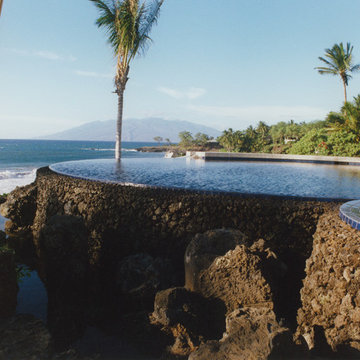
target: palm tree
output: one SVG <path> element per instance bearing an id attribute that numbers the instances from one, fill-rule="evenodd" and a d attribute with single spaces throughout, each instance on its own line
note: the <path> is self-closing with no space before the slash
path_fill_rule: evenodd
<path id="1" fill-rule="evenodd" d="M 360 95 L 356 96 L 358 97 L 354 97 L 354 102 L 346 102 L 341 109 L 340 113 L 335 112 L 331 112 L 327 115 L 326 120 L 327 125 L 329 131 L 349 131 L 354 133 L 360 137 Z"/>
<path id="2" fill-rule="evenodd" d="M 0 17 L 1 15 L 2 10 L 3 0 L 0 0 Z"/>
<path id="3" fill-rule="evenodd" d="M 96 23 L 99 27 L 105 28 L 108 36 L 108 41 L 113 48 L 116 59 L 115 89 L 114 93 L 118 94 L 118 111 L 116 133 L 115 157 L 118 161 L 121 157 L 121 141 L 123 106 L 123 98 L 129 72 L 131 62 L 137 54 L 145 51 L 147 46 L 151 40 L 149 34 L 153 25 L 156 24 L 160 12 L 160 8 L 164 0 L 141 1 L 137 0 L 91 0 L 99 11 L 100 16 L 97 18 Z"/>
<path id="4" fill-rule="evenodd" d="M 346 89 L 349 80 L 352 76 L 349 73 L 357 71 L 360 69 L 360 64 L 353 65 L 353 58 L 352 54 L 353 46 L 348 42 L 345 50 L 342 42 L 341 44 L 336 44 L 330 49 L 325 49 L 325 55 L 327 59 L 320 57 L 318 58 L 328 66 L 326 67 L 316 67 L 316 68 L 320 74 L 324 74 L 339 75 L 343 83 L 344 88 L 345 104 L 347 101 L 347 94 Z"/>

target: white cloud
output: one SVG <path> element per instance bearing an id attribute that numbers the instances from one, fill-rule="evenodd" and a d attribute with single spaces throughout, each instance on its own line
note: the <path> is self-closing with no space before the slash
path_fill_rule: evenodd
<path id="1" fill-rule="evenodd" d="M 44 51 L 35 51 L 33 54 L 38 57 L 44 58 L 50 60 L 60 60 L 60 56 L 57 54 L 53 52 L 42 50 Z"/>
<path id="2" fill-rule="evenodd" d="M 51 51 L 45 50 L 26 50 L 14 48 L 7 48 L 6 51 L 22 56 L 36 57 L 54 61 L 62 61 L 73 62 L 77 60 L 77 58 L 71 55 L 62 55 Z"/>
<path id="3" fill-rule="evenodd" d="M 198 88 L 192 87 L 186 90 L 180 91 L 180 90 L 164 87 L 159 87 L 158 90 L 159 91 L 167 95 L 176 99 L 188 99 L 192 100 L 198 98 L 202 96 L 206 93 L 206 90 L 202 88 Z"/>
<path id="4" fill-rule="evenodd" d="M 114 77 L 110 74 L 105 74 L 96 72 L 84 71 L 80 70 L 76 70 L 75 73 L 76 75 L 81 76 L 87 77 L 104 78 L 111 78 Z"/>
<path id="5" fill-rule="evenodd" d="M 263 121 L 273 123 L 280 121 L 288 121 L 292 119 L 296 121 L 309 121 L 324 118 L 328 112 L 328 110 L 322 108 L 305 106 L 261 106 L 239 107 L 204 106 L 192 106 L 187 107 L 192 111 L 205 115 L 224 118 L 234 118 L 251 123 L 255 123 L 259 121 Z"/>

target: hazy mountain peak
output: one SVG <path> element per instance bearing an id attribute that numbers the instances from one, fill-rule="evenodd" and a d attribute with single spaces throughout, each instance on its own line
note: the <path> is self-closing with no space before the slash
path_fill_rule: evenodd
<path id="1" fill-rule="evenodd" d="M 191 122 L 180 120 L 165 120 L 161 118 L 151 117 L 153 118 L 135 119 L 125 119 L 123 122 L 122 141 L 153 141 L 154 136 L 160 136 L 164 138 L 168 138 L 175 143 L 179 140 L 178 135 L 181 131 L 189 131 L 194 135 L 198 132 L 206 133 L 207 135 L 215 137 L 219 136 L 221 132 L 213 128 Z M 41 139 L 58 140 L 87 140 L 110 141 L 114 141 L 116 124 L 116 120 L 108 120 L 106 121 L 97 121 L 91 122 L 60 132 L 46 136 L 41 137 Z"/>

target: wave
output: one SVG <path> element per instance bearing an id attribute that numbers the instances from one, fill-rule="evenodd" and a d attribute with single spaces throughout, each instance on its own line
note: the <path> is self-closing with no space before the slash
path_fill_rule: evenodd
<path id="1" fill-rule="evenodd" d="M 79 150 L 92 151 L 110 151 L 114 152 L 116 150 L 109 148 L 82 148 Z"/>
<path id="2" fill-rule="evenodd" d="M 10 169 L 0 170 L 0 194 L 12 192 L 10 191 L 14 190 L 18 186 L 23 186 L 28 184 L 34 181 L 36 176 L 36 172 L 37 168 L 18 168 L 14 169 Z"/>
<path id="3" fill-rule="evenodd" d="M 83 148 L 80 150 L 93 151 L 109 151 L 114 152 L 115 150 L 116 149 L 102 148 Z M 124 152 L 137 152 L 137 150 L 135 149 L 122 148 L 121 150 Z"/>

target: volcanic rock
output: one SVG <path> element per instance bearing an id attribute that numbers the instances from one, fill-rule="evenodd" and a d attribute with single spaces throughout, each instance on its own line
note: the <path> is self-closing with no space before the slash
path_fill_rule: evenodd
<path id="1" fill-rule="evenodd" d="M 185 265 L 188 269 L 187 273 L 187 283 L 189 287 L 193 287 L 206 298 L 216 298 L 222 300 L 229 313 L 239 308 L 256 305 L 273 309 L 278 295 L 278 289 L 281 278 L 286 271 L 286 267 L 281 263 L 270 249 L 266 248 L 264 240 L 259 240 L 250 247 L 238 243 L 245 242 L 245 237 L 237 230 L 217 230 L 205 233 L 202 237 L 198 234 L 188 246 L 185 257 Z M 227 251 L 227 248 L 235 246 L 235 249 Z M 216 252 L 219 254 L 227 252 L 221 256 L 215 256 Z M 210 240 L 208 244 L 206 239 Z"/>
<path id="2" fill-rule="evenodd" d="M 36 203 L 37 187 L 34 183 L 23 187 L 18 187 L 13 191 L 6 196 L 6 201 L 0 205 L 0 211 L 1 215 L 12 220 L 18 227 L 22 227 L 31 226 L 33 222 L 35 216 L 36 208 Z"/>
<path id="3" fill-rule="evenodd" d="M 184 260 L 185 268 L 185 288 L 186 288 L 192 291 L 197 291 L 201 292 L 201 286 L 199 282 L 200 275 L 202 271 L 208 268 L 217 257 L 222 256 L 230 250 L 234 249 L 237 245 L 246 244 L 247 240 L 246 236 L 238 230 L 228 229 L 217 229 L 215 230 L 210 230 L 204 233 L 196 234 L 186 249 Z"/>
<path id="4" fill-rule="evenodd" d="M 339 219 L 336 209 L 334 212 L 321 215 L 314 238 L 313 252 L 306 263 L 306 275 L 301 292 L 302 307 L 298 312 L 298 322 L 297 337 L 302 336 L 306 341 L 310 349 L 318 347 L 315 331 L 316 326 L 321 328 L 327 342 L 333 350 L 347 346 L 360 351 L 360 233 Z"/>
<path id="5" fill-rule="evenodd" d="M 194 352 L 189 356 L 189 360 L 256 360 L 264 360 L 275 357 L 285 359 L 293 358 L 295 347 L 292 339 L 292 335 L 289 329 L 280 326 L 276 319 L 274 312 L 266 307 L 259 307 L 257 308 L 246 308 L 238 309 L 229 314 L 226 319 L 226 332 L 220 341 L 210 341 L 202 345 Z"/>
<path id="6" fill-rule="evenodd" d="M 152 315 L 153 322 L 164 327 L 164 329 L 173 334 L 175 341 L 174 345 L 168 351 L 174 355 L 187 355 L 194 351 L 199 344 L 208 339 L 215 339 L 220 338 L 224 330 L 225 308 L 219 301 L 212 301 L 203 297 L 199 294 L 188 290 L 184 288 L 171 288 L 157 293 L 155 298 L 154 311 Z"/>

